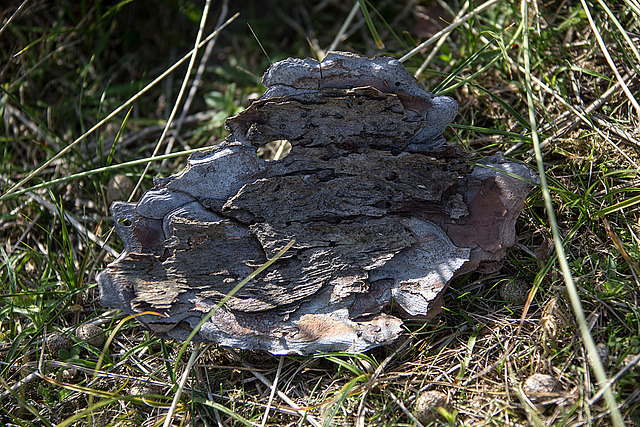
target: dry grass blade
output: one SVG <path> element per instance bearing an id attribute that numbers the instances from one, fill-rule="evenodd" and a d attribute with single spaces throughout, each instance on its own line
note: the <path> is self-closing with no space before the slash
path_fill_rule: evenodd
<path id="1" fill-rule="evenodd" d="M 620 88 L 620 84 L 617 83 L 611 87 L 601 96 L 590 104 L 584 111 L 584 117 L 588 117 L 597 122 L 597 118 L 592 115 L 609 101 Z M 540 143 L 541 150 L 543 149 L 556 140 L 563 137 L 578 126 L 582 121 L 582 117 L 577 117 L 575 116 L 570 119 L 565 119 L 570 122 L 560 129 L 559 129 L 552 135 Z M 631 78 L 631 74 L 627 74 L 623 80 L 627 83 Z M 534 150 L 532 149 L 528 152 L 529 156 L 534 154 Z M 512 149 L 516 149 L 520 146 L 516 146 Z"/>
<path id="2" fill-rule="evenodd" d="M 151 157 L 156 156 L 167 134 L 173 123 L 174 118 L 177 113 L 182 101 L 182 98 L 186 90 L 192 70 L 195 64 L 205 25 L 211 3 L 211 1 L 207 0 L 205 3 L 198 31 L 196 37 L 195 44 L 191 52 L 188 65 L 176 100 L 161 135 L 156 144 Z M 130 202 L 140 187 L 152 163 L 147 163 L 138 181 L 126 201 Z M 213 33 L 219 33 L 220 27 Z"/>
<path id="3" fill-rule="evenodd" d="M 332 51 L 336 49 L 338 45 L 342 40 L 348 28 L 356 15 L 356 14 L 360 7 L 360 3 L 354 1 L 354 4 L 337 33 L 331 44 L 328 49 L 328 51 Z"/>
<path id="4" fill-rule="evenodd" d="M 402 402 L 402 401 L 397 398 L 391 391 L 387 390 L 386 389 L 386 393 L 407 416 L 411 421 L 415 423 L 416 426 L 420 427 L 424 427 L 422 423 L 410 412 Z"/>
<path id="5" fill-rule="evenodd" d="M 173 135 L 169 140 L 165 150 L 165 154 L 171 153 L 177 135 L 179 135 L 188 113 L 198 88 L 201 83 L 202 76 L 205 70 L 206 65 L 209 60 L 218 37 L 213 37 L 206 45 L 205 50 L 201 58 L 198 68 L 194 77 L 188 94 L 179 117 L 176 121 L 173 131 Z M 222 3 L 221 9 L 216 26 L 216 28 L 221 28 L 228 13 L 228 0 L 224 0 Z M 166 128 L 170 127 L 170 123 L 168 122 L 163 132 L 166 132 Z M 166 159 L 163 163 L 163 166 L 166 166 Z M 179 101 L 176 101 L 176 105 L 178 105 Z"/>
<path id="6" fill-rule="evenodd" d="M 623 141 L 625 141 L 630 144 L 634 144 L 636 146 L 640 146 L 640 140 L 635 137 L 631 133 L 608 121 L 604 118 L 594 114 L 591 118 L 594 123 L 611 132 L 616 135 Z"/>
<path id="7" fill-rule="evenodd" d="M 59 0 L 53 9 L 43 2 L 15 1 L 0 12 L 0 326 L 0 425 L 213 425 L 222 426 L 329 425 L 382 426 L 437 425 L 605 425 L 640 424 L 640 139 L 637 134 L 640 51 L 639 0 L 566 2 L 424 1 L 213 2 L 203 29 L 204 2 L 153 1 L 79 2 Z M 154 185 L 149 176 L 167 177 L 184 169 L 187 155 L 217 146 L 228 134 L 223 121 L 250 105 L 265 91 L 259 80 L 272 61 L 323 55 L 321 46 L 373 56 L 381 54 L 370 29 L 375 28 L 386 46 L 383 54 L 403 59 L 406 69 L 434 94 L 446 93 L 458 102 L 459 112 L 454 125 L 444 131 L 448 142 L 465 147 L 473 160 L 502 153 L 510 160 L 544 171 L 545 186 L 532 191 L 517 225 L 515 244 L 492 273 L 469 273 L 453 279 L 445 297 L 443 313 L 432 320 L 406 319 L 400 341 L 359 354 L 335 353 L 306 357 L 201 346 L 157 338 L 133 318 L 102 308 L 94 277 L 122 251 L 123 242 L 110 236 L 109 204 L 128 198 L 141 176 L 143 190 Z M 263 159 L 285 164 L 300 142 L 275 140 L 259 152 Z M 421 401 L 445 395 L 448 404 L 424 423 Z M 97 346 L 76 333 L 90 324 L 99 328 L 108 342 Z M 529 384 L 540 377 L 553 378 L 554 388 L 533 392 Z M 599 371 L 588 339 L 595 341 L 606 375 Z M 198 51 L 190 79 L 182 78 L 196 45 Z M 575 290 L 583 311 L 572 314 Z M 358 12 L 363 2 L 369 10 L 370 23 Z M 114 183 L 127 191 L 113 196 Z M 183 86 L 183 102 L 175 101 Z"/>
<path id="8" fill-rule="evenodd" d="M 616 77 L 618 82 L 621 86 L 625 94 L 634 107 L 637 117 L 636 129 L 640 132 L 640 105 L 633 94 L 631 92 L 624 80 L 612 58 L 603 40 L 599 30 L 594 21 L 590 11 L 589 7 L 584 0 L 581 0 L 582 5 L 590 24 L 596 38 L 599 46 Z"/>
<path id="9" fill-rule="evenodd" d="M 570 109 L 573 113 L 581 119 L 583 123 L 594 129 L 599 134 L 626 160 L 640 170 L 640 165 L 624 151 L 619 148 L 616 144 L 612 143 L 608 137 L 592 122 L 582 110 L 581 108 L 571 105 L 564 100 L 557 92 L 553 90 L 546 84 L 535 76 L 531 76 L 532 81 L 538 85 L 564 105 Z M 521 66 L 517 67 L 523 72 L 526 70 Z M 536 150 L 532 150 L 533 154 Z"/>
<path id="10" fill-rule="evenodd" d="M 546 424 L 541 420 L 539 412 L 535 405 L 527 396 L 524 392 L 521 384 L 519 384 L 514 374 L 510 363 L 507 363 L 509 373 L 511 381 L 518 385 L 514 389 L 515 394 L 518 398 L 523 404 L 527 413 L 527 417 L 530 424 L 538 427 L 542 427 Z"/>
<path id="11" fill-rule="evenodd" d="M 537 123 L 532 94 L 531 83 L 531 74 L 529 58 L 529 45 L 528 28 L 524 29 L 523 36 L 524 62 L 527 96 L 529 107 L 529 117 L 531 125 L 533 142 L 545 204 L 552 232 L 555 248 L 573 310 L 579 326 L 582 338 L 600 386 L 604 388 L 604 395 L 610 410 L 613 424 L 620 427 L 624 425 L 616 400 L 607 382 L 606 374 L 587 325 L 581 303 L 566 256 L 558 228 L 554 208 L 546 178 L 544 165 L 537 132 Z M 521 7 L 524 22 L 528 27 L 528 1 L 522 0 Z"/>
<path id="12" fill-rule="evenodd" d="M 365 427 L 365 421 L 364 412 L 368 394 L 374 386 L 378 378 L 393 359 L 396 356 L 406 349 L 407 346 L 413 341 L 413 337 L 409 337 L 378 366 L 373 373 L 364 386 L 359 401 L 358 410 L 356 414 L 355 423 L 356 427 Z"/>
<path id="13" fill-rule="evenodd" d="M 466 14 L 459 19 L 454 20 L 451 24 L 424 42 L 420 44 L 399 59 L 400 63 L 409 59 L 427 47 L 436 42 L 441 38 L 451 33 L 453 30 L 498 2 L 497 0 L 489 0 L 487 1 L 470 12 Z"/>
<path id="14" fill-rule="evenodd" d="M 431 62 L 438 53 L 443 45 L 446 41 L 448 37 L 448 34 L 442 34 L 444 35 L 437 40 L 436 46 L 432 49 L 427 57 L 413 75 L 417 78 L 419 77 Z M 464 15 L 467 11 L 469 6 L 469 2 L 467 1 L 454 18 L 454 22 L 461 21 Z"/>
<path id="15" fill-rule="evenodd" d="M 80 220 L 73 215 L 65 211 L 61 211 L 64 218 L 77 230 L 79 235 L 88 241 L 96 244 L 113 256 L 117 257 L 119 253 L 115 250 L 102 239 L 92 232 L 87 229 L 81 222 Z M 29 191 L 25 193 L 32 199 L 44 207 L 53 214 L 57 214 L 61 210 L 57 206 L 34 193 Z M 3 180 L 0 176 L 0 180 Z"/>
<path id="16" fill-rule="evenodd" d="M 640 52 L 635 44 L 631 39 L 627 31 L 623 27 L 615 15 L 607 5 L 602 0 L 598 0 L 598 2 L 605 11 L 618 30 L 626 42 L 628 47 L 632 50 L 639 63 L 640 61 Z"/>
<path id="17" fill-rule="evenodd" d="M 4 31 L 19 14 L 22 9 L 29 1 L 30 0 L 25 0 L 20 3 L 20 4 L 6 21 L 2 26 L 0 29 L 0 37 Z"/>
<path id="18" fill-rule="evenodd" d="M 307 413 L 307 411 L 298 405 L 283 392 L 274 387 L 272 383 L 268 379 L 252 366 L 241 358 L 238 354 L 231 350 L 227 350 L 235 359 L 240 361 L 245 368 L 249 369 L 252 374 L 261 382 L 270 389 L 275 389 L 279 397 L 295 411 L 305 420 L 314 427 L 320 427 L 323 425 L 313 417 Z"/>
<path id="19" fill-rule="evenodd" d="M 640 290 L 640 280 L 638 275 L 640 274 L 640 268 L 637 263 L 633 261 L 625 249 L 623 245 L 620 240 L 616 234 L 611 228 L 609 222 L 605 219 L 603 219 L 603 223 L 607 232 L 607 233 L 617 249 L 631 268 L 631 271 L 635 280 L 639 290 Z"/>
<path id="20" fill-rule="evenodd" d="M 189 344 L 195 336 L 204 323 L 209 320 L 218 309 L 219 309 L 244 286 L 265 270 L 289 250 L 295 243 L 295 239 L 293 239 L 276 254 L 251 273 L 244 279 L 241 281 L 218 302 L 216 306 L 203 317 L 199 324 L 194 327 L 193 330 L 182 345 L 176 360 L 176 367 L 179 360 Z"/>
<path id="21" fill-rule="evenodd" d="M 193 349 L 177 388 L 175 392 L 173 400 L 165 418 L 163 426 L 168 427 L 172 424 L 174 414 L 177 407 L 183 391 L 187 380 L 191 373 L 191 369 L 192 369 L 199 354 L 200 347 L 197 343 L 194 349 Z"/>
<path id="22" fill-rule="evenodd" d="M 364 0 L 358 0 L 359 5 L 372 36 L 379 50 L 380 49 L 384 49 L 386 47 L 382 41 L 372 20 L 367 7 Z"/>
<path id="23" fill-rule="evenodd" d="M 9 388 L 3 378 L 0 378 L 0 381 L 8 394 L 12 396 L 21 403 L 21 406 L 31 413 L 36 417 L 46 426 L 54 427 L 51 423 L 39 414 L 38 410 L 26 401 L 17 393 L 10 387 Z"/>
<path id="24" fill-rule="evenodd" d="M 173 159 L 190 155 L 198 151 L 202 151 L 204 148 L 195 148 L 172 153 L 164 155 L 158 155 L 129 161 L 105 167 L 95 168 L 90 170 L 69 175 L 43 182 L 33 186 L 14 191 L 11 193 L 7 192 L 0 196 L 0 201 L 6 200 L 30 193 L 35 190 L 38 190 L 55 186 L 55 185 L 75 180 L 81 178 L 93 176 L 133 166 L 144 164 L 154 161 L 159 161 L 167 159 Z"/>
<path id="25" fill-rule="evenodd" d="M 282 369 L 283 362 L 284 360 L 284 356 L 280 356 L 280 358 L 278 366 L 274 380 L 272 385 L 271 390 L 265 411 L 262 420 L 261 426 L 264 427 L 266 424 L 268 419 L 269 413 L 278 385 L 278 383 Z"/>
<path id="26" fill-rule="evenodd" d="M 191 52 L 176 62 L 173 66 L 168 69 L 133 96 L 93 126 L 87 131 L 41 165 L 32 171 L 24 178 L 5 191 L 0 200 L 6 199 L 19 188 L 28 182 L 35 176 L 51 165 L 55 161 L 59 159 L 72 150 L 75 146 L 97 130 L 118 114 L 137 100 L 144 94 L 167 76 L 172 73 L 175 69 L 189 58 L 191 58 Z M 237 18 L 239 15 L 238 13 L 225 22 L 223 26 L 212 33 L 199 44 L 198 49 L 214 37 L 218 35 L 223 29 Z"/>

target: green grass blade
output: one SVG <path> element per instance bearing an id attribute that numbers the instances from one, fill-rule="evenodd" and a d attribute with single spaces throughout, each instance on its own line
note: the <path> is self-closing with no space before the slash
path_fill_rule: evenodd
<path id="1" fill-rule="evenodd" d="M 537 131 L 537 122 L 532 90 L 531 70 L 530 65 L 528 12 L 529 4 L 526 0 L 521 0 L 521 11 L 524 24 L 523 39 L 523 48 L 525 75 L 525 86 L 529 111 L 529 116 L 536 161 L 541 182 L 543 197 L 552 233 L 559 264 L 565 281 L 567 291 L 590 361 L 600 386 L 605 386 L 607 382 L 606 374 L 589 329 L 587 325 L 582 306 L 567 260 L 558 227 L 553 204 L 547 182 L 544 164 Z M 617 427 L 624 426 L 615 397 L 608 386 L 605 392 L 605 399 L 609 407 L 612 423 Z"/>
<path id="2" fill-rule="evenodd" d="M 342 406 L 348 397 L 351 391 L 359 382 L 364 381 L 363 375 L 358 377 L 354 378 L 345 384 L 338 393 L 338 398 L 334 402 L 330 403 L 330 407 L 327 412 L 323 421 L 323 427 L 329 427 L 333 425 L 332 422 L 335 417 Z"/>
<path id="3" fill-rule="evenodd" d="M 98 174 L 100 174 L 146 163 L 152 161 L 159 161 L 188 155 L 198 151 L 203 151 L 203 148 L 191 149 L 178 152 L 161 155 L 152 156 L 102 167 L 89 170 L 45 181 L 39 184 L 16 191 L 8 191 L 0 197 L 0 202 L 14 198 L 36 190 L 48 188 L 63 183 Z"/>
<path id="4" fill-rule="evenodd" d="M 446 76 L 446 78 L 431 91 L 436 95 L 445 93 L 454 89 L 472 80 L 477 76 L 483 73 L 492 66 L 499 57 L 498 52 L 491 52 L 495 55 L 492 60 L 469 77 L 463 79 L 458 77 L 463 71 L 469 69 L 471 65 L 477 62 L 482 55 L 492 44 L 497 39 L 493 37 L 490 41 L 464 61 L 454 70 Z M 448 87 L 454 80 L 458 80 L 455 86 Z"/>
<path id="5" fill-rule="evenodd" d="M 199 331 L 203 324 L 209 320 L 213 315 L 220 308 L 243 287 L 250 281 L 270 266 L 292 247 L 296 240 L 293 239 L 274 256 L 254 271 L 239 283 L 224 297 L 220 301 L 209 313 L 207 313 L 193 330 L 182 345 L 175 362 L 174 370 L 177 370 L 179 362 L 187 347 L 193 338 Z"/>
<path id="6" fill-rule="evenodd" d="M 55 155 L 35 169 L 17 183 L 10 187 L 0 199 L 1 202 L 5 196 L 9 195 L 29 181 L 43 170 L 49 166 L 56 160 L 60 158 L 73 149 L 76 145 L 105 124 L 112 118 L 128 107 L 138 99 L 145 93 L 174 71 L 177 67 L 191 57 L 191 52 L 185 55 L 166 71 L 159 76 L 133 96 L 101 120 Z M 199 43 L 198 48 L 209 42 L 209 40 L 218 35 L 220 31 L 236 19 L 240 15 L 237 13 L 228 20 L 219 28 Z"/>
<path id="7" fill-rule="evenodd" d="M 378 33 L 372 20 L 364 0 L 358 0 L 362 12 L 366 22 L 368 28 L 379 50 L 380 49 L 384 49 L 385 46 Z"/>
<path id="8" fill-rule="evenodd" d="M 640 204 L 640 195 L 638 195 L 625 200 L 612 206 L 610 206 L 599 211 L 596 214 L 597 217 L 602 217 L 612 213 L 620 211 L 620 210 L 629 208 L 634 206 Z"/>
<path id="9" fill-rule="evenodd" d="M 195 401 L 199 402 L 205 405 L 215 409 L 227 415 L 236 421 L 237 421 L 246 426 L 254 427 L 260 425 L 246 419 L 238 414 L 232 410 L 218 403 L 209 400 L 199 399 L 195 399 Z"/>

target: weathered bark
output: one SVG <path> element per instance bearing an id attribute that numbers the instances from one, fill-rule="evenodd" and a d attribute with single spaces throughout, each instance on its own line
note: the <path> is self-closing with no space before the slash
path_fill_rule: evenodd
<path id="1" fill-rule="evenodd" d="M 441 133 L 457 113 L 455 101 L 426 93 L 396 60 L 385 58 L 370 60 L 353 54 L 330 53 L 323 62 L 289 59 L 273 65 L 263 79 L 268 89 L 264 96 L 227 123 L 231 136 L 210 151 L 193 155 L 184 171 L 156 182 L 137 204 L 116 202 L 112 207 L 116 230 L 125 243 L 125 251 L 98 276 L 102 304 L 133 314 L 151 310 L 161 315 L 142 315 L 138 319 L 159 335 L 184 340 L 205 316 L 241 281 L 294 239 L 295 243 L 281 258 L 237 292 L 203 324 L 195 339 L 241 348 L 267 350 L 276 354 L 334 351 L 357 352 L 392 341 L 401 333 L 401 320 L 385 312 L 392 305 L 405 315 L 431 318 L 439 312 L 444 290 L 455 275 L 478 269 L 495 269 L 515 240 L 515 224 L 535 176 L 527 167 L 495 156 L 473 166 L 461 148 L 446 145 Z M 290 140 L 294 148 L 285 159 L 269 163 L 256 156 L 256 146 L 278 139 Z"/>

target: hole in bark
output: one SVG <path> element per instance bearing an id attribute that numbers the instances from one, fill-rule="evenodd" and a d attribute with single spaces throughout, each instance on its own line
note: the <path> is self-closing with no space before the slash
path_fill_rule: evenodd
<path id="1" fill-rule="evenodd" d="M 268 161 L 276 160 L 280 160 L 287 156 L 291 150 L 292 147 L 290 142 L 286 140 L 275 140 L 260 146 L 257 151 L 257 155 L 262 159 Z"/>
<path id="2" fill-rule="evenodd" d="M 125 218 L 119 218 L 117 221 L 120 225 L 127 226 L 127 227 L 132 225 L 132 223 L 129 219 Z"/>

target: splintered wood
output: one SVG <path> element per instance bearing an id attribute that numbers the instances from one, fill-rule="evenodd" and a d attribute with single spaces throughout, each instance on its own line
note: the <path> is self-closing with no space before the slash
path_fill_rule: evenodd
<path id="1" fill-rule="evenodd" d="M 102 304 L 131 314 L 152 311 L 137 318 L 159 336 L 184 340 L 234 287 L 294 239 L 293 247 L 224 303 L 200 328 L 194 339 L 242 349 L 266 350 L 274 354 L 310 354 L 323 351 L 359 352 L 394 341 L 402 331 L 399 317 L 433 318 L 441 309 L 443 293 L 453 277 L 475 270 L 490 271 L 497 269 L 508 248 L 515 243 L 515 222 L 537 177 L 527 167 L 496 155 L 472 165 L 463 149 L 446 144 L 441 133 L 457 114 L 457 104 L 450 97 L 436 97 L 422 89 L 397 60 L 388 57 L 371 59 L 350 53 L 330 52 L 323 61 L 288 59 L 275 64 L 264 74 L 265 95 L 227 123 L 231 136 L 211 150 L 193 155 L 182 172 L 161 180 L 136 203 L 115 202 L 111 208 L 117 232 L 125 244 L 124 252 L 98 276 Z M 289 155 L 280 161 L 264 161 L 255 154 L 258 147 L 273 140 L 289 140 L 293 147 Z"/>

